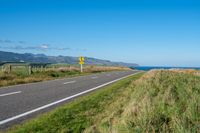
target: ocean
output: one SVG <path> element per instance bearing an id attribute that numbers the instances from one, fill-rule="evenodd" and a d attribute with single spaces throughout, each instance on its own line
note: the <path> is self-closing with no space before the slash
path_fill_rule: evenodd
<path id="1" fill-rule="evenodd" d="M 148 71 L 154 69 L 193 69 L 200 70 L 200 67 L 169 67 L 155 66 L 140 66 L 136 67 L 130 67 L 138 70 Z"/>

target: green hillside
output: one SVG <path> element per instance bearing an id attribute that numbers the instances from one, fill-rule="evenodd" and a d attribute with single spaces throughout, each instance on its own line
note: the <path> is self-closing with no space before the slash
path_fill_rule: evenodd
<path id="1" fill-rule="evenodd" d="M 79 62 L 79 57 L 63 56 L 49 56 L 42 54 L 38 54 L 26 53 L 22 54 L 20 53 L 16 53 L 10 52 L 0 51 L 0 65 L 2 61 L 3 62 L 20 62 L 37 63 L 54 63 L 52 64 L 61 63 L 74 64 L 78 64 Z M 131 67 L 138 66 L 138 64 L 134 63 L 133 63 L 115 62 L 107 60 L 98 59 L 89 57 L 85 57 L 85 62 L 86 64 L 95 65 L 99 65 L 116 66 L 122 66 Z"/>

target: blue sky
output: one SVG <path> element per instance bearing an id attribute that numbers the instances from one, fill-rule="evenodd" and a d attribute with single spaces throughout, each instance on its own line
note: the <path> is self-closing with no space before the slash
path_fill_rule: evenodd
<path id="1" fill-rule="evenodd" d="M 142 65 L 167 66 L 200 66 L 200 3 L 196 0 L 109 0 L 0 0 L 0 50 L 22 53 L 28 52 L 33 53 L 41 53 L 49 55 L 83 56 L 87 56 L 116 61 L 121 61 L 135 63 Z"/>

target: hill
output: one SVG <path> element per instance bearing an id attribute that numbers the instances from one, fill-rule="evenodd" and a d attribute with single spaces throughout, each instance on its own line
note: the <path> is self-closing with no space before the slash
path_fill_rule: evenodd
<path id="1" fill-rule="evenodd" d="M 22 54 L 10 52 L 0 51 L 0 62 L 8 62 L 6 61 L 13 62 L 26 62 L 49 63 L 62 63 L 73 64 L 77 64 L 78 62 L 78 57 L 64 56 L 49 56 L 42 54 L 36 54 L 26 53 Z M 132 63 L 117 62 L 113 62 L 108 60 L 96 59 L 97 58 L 86 57 L 86 64 L 104 65 L 113 66 L 124 66 L 129 67 L 134 66 L 138 66 L 138 64 Z"/>

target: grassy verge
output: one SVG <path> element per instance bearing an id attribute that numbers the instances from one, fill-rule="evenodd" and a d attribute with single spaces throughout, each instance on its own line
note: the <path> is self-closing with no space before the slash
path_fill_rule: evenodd
<path id="1" fill-rule="evenodd" d="M 126 89 L 131 83 L 134 80 L 139 78 L 142 74 L 139 74 L 132 76 L 123 80 L 119 81 L 100 90 L 96 91 L 89 95 L 79 98 L 71 103 L 63 106 L 49 113 L 44 114 L 37 118 L 29 121 L 22 125 L 20 125 L 9 130 L 8 132 L 15 133 L 27 133 L 27 132 L 31 133 L 36 132 L 45 133 L 68 132 L 79 133 L 84 131 L 89 127 L 100 121 L 105 117 L 113 113 L 113 112 L 117 114 L 121 112 L 121 108 L 126 105 L 125 103 L 131 98 L 127 95 L 132 91 L 130 89 Z"/>
<path id="2" fill-rule="evenodd" d="M 129 70 L 129 68 L 119 67 L 115 67 L 97 66 L 88 66 L 84 67 L 84 73 L 80 73 L 80 71 L 78 67 L 65 67 L 59 68 L 53 69 L 55 68 L 50 68 L 46 70 L 42 71 L 34 71 L 33 74 L 29 75 L 28 74 L 26 70 L 26 69 L 21 68 L 19 69 L 14 69 L 12 73 L 6 73 L 0 72 L 0 87 L 5 86 L 21 84 L 28 83 L 37 82 L 46 80 L 50 80 L 60 78 L 67 77 L 71 77 L 85 75 L 95 73 L 105 72 L 110 71 Z"/>
<path id="3" fill-rule="evenodd" d="M 179 133 L 200 133 L 200 77 L 193 74 L 187 72 L 189 71 L 182 71 L 172 70 L 170 71 L 160 70 L 158 71 L 151 71 L 144 75 L 143 77 L 136 81 L 130 86 L 126 89 L 131 89 L 132 87 L 132 92 L 127 95 L 131 97 L 130 98 L 124 107 L 121 108 L 122 111 L 116 115 L 110 114 L 105 118 L 94 124 L 95 128 L 91 128 L 86 132 L 99 132 L 132 133 L 160 132 L 164 132 L 166 133 L 170 132 Z"/>
<path id="4" fill-rule="evenodd" d="M 90 95 L 80 98 L 78 100 L 59 108 L 52 112 L 44 115 L 28 122 L 23 125 L 15 127 L 8 132 L 15 133 L 37 132 L 46 133 L 55 133 L 57 132 L 78 133 L 82 132 L 87 133 L 134 133 L 159 132 L 192 133 L 196 133 L 200 132 L 200 76 L 190 71 L 168 70 L 149 71 L 140 78 L 139 77 L 143 74 L 136 75 L 120 81 L 95 92 Z"/>

